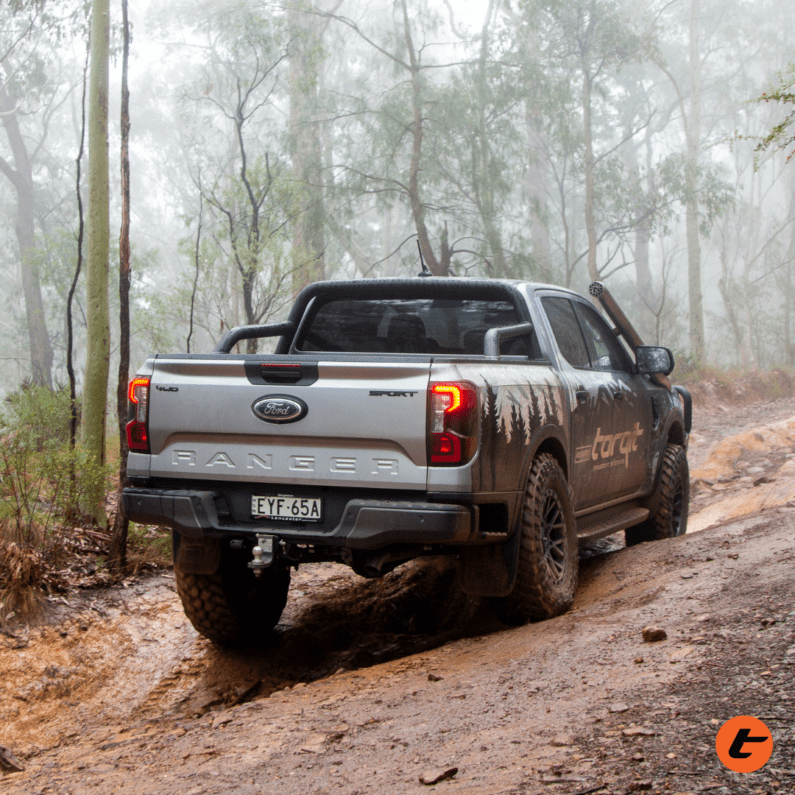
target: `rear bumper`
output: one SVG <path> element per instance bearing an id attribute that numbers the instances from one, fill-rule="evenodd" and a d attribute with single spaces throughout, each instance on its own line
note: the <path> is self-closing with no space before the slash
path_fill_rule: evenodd
<path id="1" fill-rule="evenodd" d="M 473 509 L 467 506 L 421 502 L 350 499 L 336 528 L 313 531 L 304 525 L 296 529 L 248 523 L 225 524 L 220 521 L 216 508 L 217 492 L 206 490 L 177 490 L 126 488 L 122 495 L 123 510 L 129 519 L 141 523 L 167 526 L 189 539 L 252 536 L 267 533 L 292 542 L 351 549 L 374 550 L 394 544 L 429 544 L 464 545 L 477 542 L 477 521 Z"/>

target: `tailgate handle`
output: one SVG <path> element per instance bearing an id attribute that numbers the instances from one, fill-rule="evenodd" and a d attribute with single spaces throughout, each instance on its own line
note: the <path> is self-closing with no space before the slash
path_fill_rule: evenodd
<path id="1" fill-rule="evenodd" d="M 261 364 L 260 370 L 263 381 L 267 384 L 294 384 L 302 379 L 301 364 Z"/>
<path id="2" fill-rule="evenodd" d="M 308 386 L 318 381 L 318 364 L 313 361 L 306 362 L 284 361 L 276 357 L 268 357 L 266 361 L 249 359 L 243 361 L 246 377 L 250 383 L 255 385 L 288 386 Z"/>

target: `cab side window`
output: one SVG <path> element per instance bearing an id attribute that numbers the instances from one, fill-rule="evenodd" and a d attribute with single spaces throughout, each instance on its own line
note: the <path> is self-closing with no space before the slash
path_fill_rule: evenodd
<path id="1" fill-rule="evenodd" d="M 550 296 L 541 297 L 541 302 L 547 316 L 559 349 L 564 358 L 574 367 L 583 368 L 590 368 L 590 356 L 578 321 L 571 303 L 567 298 Z"/>
<path id="2" fill-rule="evenodd" d="M 577 309 L 582 320 L 583 330 L 588 348 L 592 369 L 606 371 L 618 371 L 631 372 L 631 364 L 621 344 L 611 330 L 606 322 L 593 307 L 581 302 L 577 302 Z"/>

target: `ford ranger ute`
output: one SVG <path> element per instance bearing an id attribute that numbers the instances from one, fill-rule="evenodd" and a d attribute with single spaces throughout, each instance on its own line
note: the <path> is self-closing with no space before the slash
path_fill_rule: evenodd
<path id="1" fill-rule="evenodd" d="M 668 348 L 644 345 L 607 290 L 598 283 L 590 286 L 609 316 L 609 323 L 589 300 L 567 289 L 522 281 L 430 278 L 318 282 L 300 292 L 286 322 L 232 329 L 210 354 L 152 354 L 130 384 L 128 484 L 122 504 L 130 520 L 172 528 L 176 586 L 188 617 L 199 633 L 218 643 L 252 642 L 278 622 L 287 598 L 291 568 L 303 563 L 339 561 L 365 577 L 378 577 L 419 556 L 456 555 L 460 588 L 469 594 L 492 598 L 504 617 L 518 622 L 555 616 L 571 607 L 577 582 L 579 544 L 623 530 L 628 545 L 685 533 L 689 496 L 687 453 L 691 406 L 688 392 L 667 380 L 674 363 Z M 276 337 L 272 354 L 232 353 L 242 339 Z"/>

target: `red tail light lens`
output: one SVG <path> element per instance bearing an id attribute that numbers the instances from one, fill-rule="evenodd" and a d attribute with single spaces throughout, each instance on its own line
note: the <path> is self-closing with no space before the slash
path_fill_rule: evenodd
<path id="1" fill-rule="evenodd" d="M 478 431 L 478 398 L 476 386 L 470 382 L 435 382 L 429 386 L 429 421 L 428 450 L 429 460 L 432 465 L 458 466 L 469 462 L 477 451 Z"/>
<path id="2" fill-rule="evenodd" d="M 128 396 L 130 403 L 130 420 L 126 426 L 127 441 L 129 450 L 135 452 L 149 453 L 148 422 L 148 402 L 150 383 L 149 378 L 135 378 L 130 382 Z"/>

